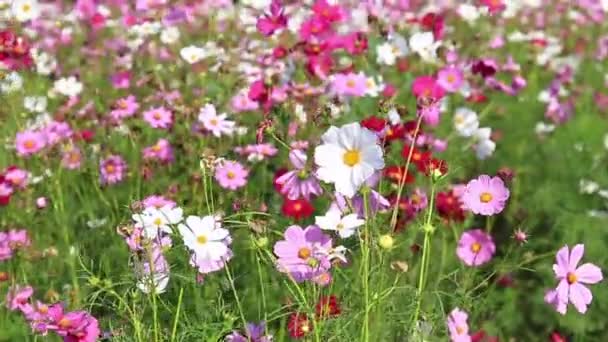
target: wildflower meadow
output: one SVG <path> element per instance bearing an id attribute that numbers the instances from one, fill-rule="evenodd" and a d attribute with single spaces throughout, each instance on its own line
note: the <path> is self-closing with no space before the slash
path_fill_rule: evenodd
<path id="1" fill-rule="evenodd" d="M 40 341 L 229 342 L 335 341 L 390 342 L 446 341 L 461 342 L 608 341 L 608 288 L 604 279 L 608 255 L 608 0 L 73 0 L 0 0 L 0 342 Z"/>

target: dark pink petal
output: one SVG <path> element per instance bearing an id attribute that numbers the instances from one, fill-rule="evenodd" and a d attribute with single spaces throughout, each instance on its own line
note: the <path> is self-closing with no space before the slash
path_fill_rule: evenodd
<path id="1" fill-rule="evenodd" d="M 602 272 L 600 268 L 590 263 L 585 263 L 576 269 L 575 274 L 579 282 L 589 284 L 594 284 L 600 282 L 603 278 Z"/>

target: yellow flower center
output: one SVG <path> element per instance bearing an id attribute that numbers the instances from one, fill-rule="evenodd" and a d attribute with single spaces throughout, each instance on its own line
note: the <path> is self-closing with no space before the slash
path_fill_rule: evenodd
<path id="1" fill-rule="evenodd" d="M 119 108 L 124 110 L 128 108 L 128 105 L 126 101 L 124 100 L 119 100 L 118 105 Z"/>
<path id="2" fill-rule="evenodd" d="M 228 171 L 226 175 L 228 179 L 234 179 L 236 176 L 234 172 L 232 171 Z"/>
<path id="3" fill-rule="evenodd" d="M 162 114 L 161 116 L 160 112 L 156 112 L 153 114 L 153 118 L 156 120 L 160 120 L 162 118 Z"/>
<path id="4" fill-rule="evenodd" d="M 217 126 L 218 124 L 218 120 L 214 118 L 215 119 L 211 119 L 210 122 L 210 124 L 213 126 Z"/>
<path id="5" fill-rule="evenodd" d="M 456 115 L 454 118 L 454 122 L 457 124 L 462 124 L 464 121 L 464 117 L 461 115 Z"/>
<path id="6" fill-rule="evenodd" d="M 476 242 L 471 245 L 471 251 L 474 253 L 478 253 L 481 249 L 482 247 L 480 243 Z"/>
<path id="7" fill-rule="evenodd" d="M 337 230 L 341 230 L 345 228 L 343 223 L 338 223 L 340 224 L 337 224 L 336 228 Z"/>
<path id="8" fill-rule="evenodd" d="M 346 86 L 350 88 L 354 88 L 356 86 L 356 82 L 354 80 L 350 79 L 347 81 L 346 82 Z"/>
<path id="9" fill-rule="evenodd" d="M 493 198 L 492 194 L 491 194 L 487 192 L 483 192 L 480 196 L 480 200 L 482 203 L 486 203 L 490 202 Z"/>
<path id="10" fill-rule="evenodd" d="M 162 222 L 161 218 L 156 218 L 157 219 L 154 219 L 153 223 L 155 224 L 153 225 L 159 226 L 163 223 Z"/>
<path id="11" fill-rule="evenodd" d="M 573 273 L 571 272 L 567 274 L 567 281 L 569 284 L 573 284 L 577 282 L 577 276 Z"/>
<path id="12" fill-rule="evenodd" d="M 294 210 L 296 211 L 300 211 L 302 208 L 302 204 L 298 203 L 295 203 L 293 207 Z"/>
<path id="13" fill-rule="evenodd" d="M 456 82 L 455 81 L 456 79 L 454 75 L 453 74 L 449 74 L 447 77 L 447 81 L 450 83 Z"/>
<path id="14" fill-rule="evenodd" d="M 110 174 L 114 173 L 115 169 L 114 165 L 112 164 L 107 164 L 105 167 L 105 171 Z"/>
<path id="15" fill-rule="evenodd" d="M 356 165 L 360 162 L 361 158 L 361 154 L 359 150 L 349 150 L 345 152 L 343 156 L 343 163 L 349 166 L 352 167 Z"/>
<path id="16" fill-rule="evenodd" d="M 303 247 L 304 248 L 300 248 L 298 252 L 298 256 L 300 259 L 304 259 L 304 260 L 310 257 L 311 255 L 311 251 L 309 248 Z"/>
<path id="17" fill-rule="evenodd" d="M 197 236 L 197 242 L 202 245 L 207 243 L 208 239 L 207 239 L 206 235 L 201 235 Z"/>
<path id="18" fill-rule="evenodd" d="M 32 9 L 31 8 L 30 4 L 27 4 L 27 3 L 22 6 L 22 11 L 27 13 L 28 12 Z"/>
<path id="19" fill-rule="evenodd" d="M 25 141 L 23 145 L 24 145 L 25 148 L 29 150 L 34 149 L 36 145 L 34 140 L 29 139 Z"/>
<path id="20" fill-rule="evenodd" d="M 461 326 L 457 326 L 456 329 L 457 334 L 459 334 L 459 335 L 464 333 L 465 332 L 465 328 Z"/>
<path id="21" fill-rule="evenodd" d="M 66 329 L 70 327 L 71 323 L 72 322 L 68 319 L 64 317 L 58 322 L 58 326 L 63 329 Z"/>

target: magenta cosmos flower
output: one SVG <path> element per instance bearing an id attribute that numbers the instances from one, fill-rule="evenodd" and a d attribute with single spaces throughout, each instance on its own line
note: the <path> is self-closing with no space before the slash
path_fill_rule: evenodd
<path id="1" fill-rule="evenodd" d="M 225 161 L 215 169 L 215 178 L 218 182 L 221 187 L 226 189 L 235 190 L 239 188 L 244 186 L 247 182 L 248 170 L 239 163 L 235 161 Z"/>
<path id="2" fill-rule="evenodd" d="M 305 169 L 307 157 L 303 151 L 295 149 L 289 153 L 289 158 L 295 169 L 287 172 L 278 178 L 276 179 L 276 183 L 281 185 L 280 193 L 292 200 L 295 200 L 301 197 L 309 201 L 312 195 L 318 196 L 322 193 L 322 189 L 319 184 L 318 180 L 314 176 L 314 174 L 309 172 Z"/>
<path id="3" fill-rule="evenodd" d="M 471 338 L 469 334 L 468 318 L 468 314 L 456 307 L 450 313 L 447 319 L 447 323 L 450 336 L 450 340 L 453 342 L 470 342 Z"/>
<path id="4" fill-rule="evenodd" d="M 139 105 L 136 100 L 135 96 L 130 95 L 125 98 L 121 98 L 115 102 L 113 110 L 110 113 L 111 118 L 116 121 L 120 121 L 125 118 L 133 116 L 138 109 L 139 109 Z"/>
<path id="5" fill-rule="evenodd" d="M 462 234 L 457 247 L 457 254 L 461 261 L 470 266 L 479 266 L 484 264 L 491 260 L 496 250 L 496 248 L 491 236 L 481 229 L 474 229 L 466 231 Z"/>
<path id="6" fill-rule="evenodd" d="M 603 278 L 602 272 L 600 268 L 590 263 L 586 263 L 577 268 L 577 266 L 584 254 L 584 244 L 578 244 L 569 251 L 569 247 L 566 245 L 559 250 L 556 256 L 557 263 L 552 266 L 559 283 L 557 288 L 548 292 L 545 297 L 545 301 L 552 305 L 560 313 L 565 315 L 568 302 L 572 303 L 579 312 L 584 314 L 587 310 L 587 306 L 591 303 L 593 297 L 591 291 L 583 284 L 594 284 L 600 282 Z"/>
<path id="7" fill-rule="evenodd" d="M 476 214 L 488 216 L 494 215 L 500 213 L 504 208 L 508 199 L 510 194 L 509 190 L 505 186 L 503 180 L 497 176 L 493 177 L 486 175 L 482 175 L 475 179 L 471 180 L 466 186 L 465 190 L 462 196 L 462 200 L 465 208 Z"/>
<path id="8" fill-rule="evenodd" d="M 100 182 L 103 184 L 115 184 L 121 182 L 126 174 L 127 166 L 126 162 L 120 156 L 116 155 L 110 155 L 109 157 L 101 161 L 100 166 Z"/>
<path id="9" fill-rule="evenodd" d="M 282 272 L 290 274 L 296 282 L 301 282 L 312 279 L 327 272 L 330 268 L 331 264 L 329 256 L 332 248 L 332 241 L 330 237 L 323 233 L 321 229 L 313 225 L 303 229 L 300 226 L 294 225 L 287 228 L 284 234 L 285 240 L 279 241 L 274 245 L 274 253 L 278 256 L 277 265 L 278 269 Z"/>
<path id="10" fill-rule="evenodd" d="M 18 156 L 29 156 L 35 154 L 44 148 L 46 143 L 46 139 L 43 133 L 36 131 L 32 131 L 30 130 L 17 133 L 15 141 L 15 146 Z"/>
<path id="11" fill-rule="evenodd" d="M 152 108 L 143 113 L 143 117 L 146 122 L 153 128 L 166 129 L 170 128 L 173 122 L 173 117 L 171 112 L 162 106 L 160 107 Z"/>

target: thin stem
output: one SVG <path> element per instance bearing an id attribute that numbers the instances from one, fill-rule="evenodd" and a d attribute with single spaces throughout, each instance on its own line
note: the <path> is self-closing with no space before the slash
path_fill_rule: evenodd
<path id="1" fill-rule="evenodd" d="M 431 194 L 428 208 L 427 215 L 424 226 L 424 234 L 423 251 L 418 282 L 417 292 L 416 299 L 416 308 L 414 314 L 412 323 L 412 327 L 415 327 L 419 317 L 422 300 L 422 294 L 424 287 L 426 276 L 427 269 L 429 265 L 427 260 L 429 256 L 430 250 L 430 238 L 432 233 L 430 227 L 432 216 L 434 204 L 435 190 L 435 185 L 436 184 L 432 183 L 431 188 Z"/>
<path id="2" fill-rule="evenodd" d="M 363 191 L 365 218 L 364 230 L 363 234 L 362 245 L 363 276 L 363 283 L 365 304 L 364 319 L 364 323 L 362 327 L 363 333 L 363 341 L 369 341 L 369 313 L 370 309 L 369 286 L 369 226 L 368 222 L 369 214 L 369 204 L 368 191 Z"/>
<path id="3" fill-rule="evenodd" d="M 407 157 L 403 175 L 399 181 L 395 207 L 394 206 L 393 210 L 390 223 L 390 230 L 394 231 L 397 221 L 397 216 L 399 207 L 399 203 L 401 198 L 408 172 L 417 138 L 421 124 L 423 115 L 420 115 L 417 121 L 415 130 L 413 136 L 413 140 L 410 146 Z"/>
<path id="4" fill-rule="evenodd" d="M 173 324 L 171 337 L 171 341 L 175 341 L 177 326 L 179 319 L 183 294 L 184 289 L 181 286 L 178 301 L 175 317 Z"/>
<path id="5" fill-rule="evenodd" d="M 225 268 L 230 284 L 239 311 L 240 317 L 242 321 L 243 327 L 247 327 L 247 322 L 245 318 L 241 303 L 237 293 L 231 273 L 228 264 L 226 264 Z"/>

